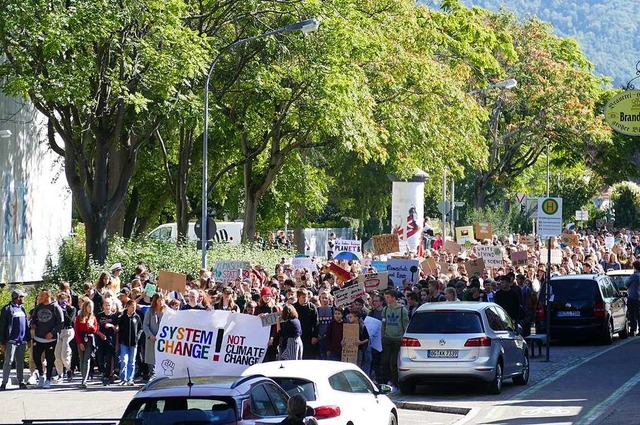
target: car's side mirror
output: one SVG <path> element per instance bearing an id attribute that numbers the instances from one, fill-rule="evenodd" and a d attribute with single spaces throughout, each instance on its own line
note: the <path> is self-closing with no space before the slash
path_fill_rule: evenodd
<path id="1" fill-rule="evenodd" d="M 315 409 L 313 407 L 309 406 L 307 406 L 305 416 L 315 416 Z"/>
<path id="2" fill-rule="evenodd" d="M 524 331 L 523 330 L 522 326 L 519 324 L 517 324 L 515 329 L 514 332 L 519 335 L 522 335 Z"/>
<path id="3" fill-rule="evenodd" d="M 388 394 L 392 392 L 392 387 L 388 385 L 384 384 L 380 384 L 378 385 L 379 389 L 379 393 L 382 394 Z"/>

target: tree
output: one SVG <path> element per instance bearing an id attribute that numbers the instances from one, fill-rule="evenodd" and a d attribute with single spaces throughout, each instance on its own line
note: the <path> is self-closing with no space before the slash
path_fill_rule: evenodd
<path id="1" fill-rule="evenodd" d="M 86 226 L 87 255 L 102 264 L 107 256 L 107 224 L 126 195 L 129 182 L 136 167 L 138 151 L 156 131 L 172 101 L 185 85 L 203 69 L 203 58 L 207 57 L 207 46 L 197 33 L 186 27 L 183 20 L 187 12 L 186 4 L 180 0 L 123 0 L 119 2 L 98 2 L 90 0 L 62 1 L 34 1 L 4 0 L 0 23 L 0 38 L 7 61 L 0 66 L 0 75 L 7 78 L 3 91 L 28 98 L 48 120 L 48 139 L 52 149 L 65 158 L 65 173 L 80 215 Z"/>
<path id="2" fill-rule="evenodd" d="M 579 50 L 575 41 L 556 37 L 551 34 L 550 27 L 534 18 L 520 24 L 512 15 L 501 13 L 492 16 L 489 22 L 494 27 L 508 30 L 513 40 L 513 44 L 518 56 L 516 61 L 502 60 L 504 74 L 514 78 L 518 81 L 518 87 L 507 92 L 485 93 L 480 100 L 487 105 L 489 112 L 486 141 L 489 154 L 487 166 L 475 173 L 473 188 L 475 207 L 483 207 L 500 188 L 508 187 L 513 180 L 535 164 L 548 145 L 551 150 L 559 153 L 563 163 L 567 165 L 576 164 L 610 137 L 610 133 L 596 107 L 600 95 L 602 79 L 594 75 L 590 65 Z"/>

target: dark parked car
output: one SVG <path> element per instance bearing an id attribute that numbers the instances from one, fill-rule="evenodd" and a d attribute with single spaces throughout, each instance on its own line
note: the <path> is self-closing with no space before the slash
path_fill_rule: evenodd
<path id="1" fill-rule="evenodd" d="M 618 334 L 620 338 L 626 338 L 628 334 L 627 308 L 624 296 L 619 292 L 609 277 L 605 275 L 586 274 L 582 275 L 570 275 L 553 277 L 550 282 L 550 289 L 551 337 L 582 336 L 599 339 L 606 344 L 611 344 L 614 334 Z M 545 333 L 547 328 L 544 303 L 545 299 L 545 284 L 541 289 L 536 315 L 536 333 Z"/>
<path id="2" fill-rule="evenodd" d="M 150 382 L 137 393 L 127 407 L 119 425 L 171 425 L 194 424 L 219 424 L 248 425 L 268 423 L 280 423 L 287 415 L 287 403 L 290 396 L 272 380 L 263 376 L 254 375 L 245 377 L 199 377 L 190 379 L 182 378 L 175 379 L 161 378 Z"/>

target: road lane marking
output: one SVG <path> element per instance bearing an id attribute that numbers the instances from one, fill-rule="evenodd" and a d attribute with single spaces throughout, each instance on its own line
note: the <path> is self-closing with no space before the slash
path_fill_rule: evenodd
<path id="1" fill-rule="evenodd" d="M 608 352 L 633 341 L 635 339 L 629 338 L 622 341 L 618 344 L 614 344 L 599 352 L 584 358 L 568 368 L 558 371 L 510 398 L 504 401 L 522 401 L 540 389 L 556 381 L 565 375 L 592 360 Z M 497 405 L 499 406 L 492 406 L 488 414 L 483 417 L 483 421 L 491 421 L 502 416 L 505 410 L 513 408 L 510 406 Z M 466 418 L 456 423 L 456 425 L 461 425 L 467 423 Z M 484 410 L 484 408 L 480 408 L 478 412 L 474 412 L 474 417 L 480 415 L 480 410 Z"/>
<path id="2" fill-rule="evenodd" d="M 635 387 L 640 381 L 640 372 L 615 391 L 606 399 L 592 408 L 583 418 L 576 422 L 576 425 L 588 425 L 594 423 L 600 416 L 606 412 L 606 407 L 611 404 L 619 400 Z"/>

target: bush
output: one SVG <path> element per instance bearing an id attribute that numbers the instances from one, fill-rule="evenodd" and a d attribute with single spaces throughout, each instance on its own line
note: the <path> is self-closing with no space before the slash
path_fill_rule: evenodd
<path id="1" fill-rule="evenodd" d="M 48 261 L 44 279 L 46 287 L 56 287 L 63 281 L 68 281 L 75 290 L 80 290 L 82 285 L 86 281 L 96 282 L 103 271 L 108 271 L 109 266 L 114 263 L 121 263 L 124 269 L 122 280 L 126 282 L 139 262 L 145 263 L 153 276 L 160 270 L 167 270 L 197 276 L 201 265 L 201 251 L 197 249 L 195 244 L 188 244 L 184 246 L 148 239 L 129 240 L 114 236 L 109 243 L 109 251 L 105 265 L 90 263 L 89 267 L 85 267 L 85 243 L 83 230 L 81 224 L 75 236 L 65 239 L 60 246 L 58 264 Z M 225 244 L 215 244 L 208 254 L 207 263 L 210 270 L 219 260 L 239 260 L 248 261 L 252 264 L 261 264 L 269 271 L 273 271 L 282 257 L 291 258 L 294 254 L 294 250 L 264 250 L 254 244 L 233 245 Z"/>

